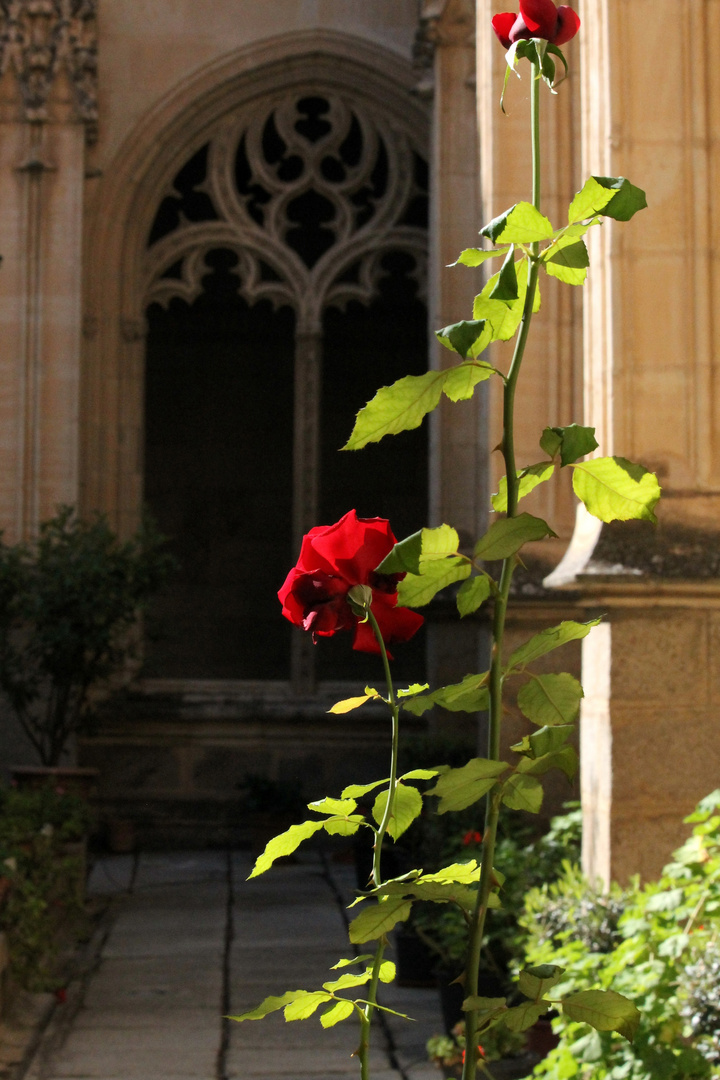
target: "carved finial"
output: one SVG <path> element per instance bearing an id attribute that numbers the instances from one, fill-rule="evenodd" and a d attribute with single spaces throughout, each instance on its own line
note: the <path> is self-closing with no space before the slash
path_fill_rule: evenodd
<path id="1" fill-rule="evenodd" d="M 42 123 L 50 118 L 48 105 L 52 89 L 60 73 L 65 73 L 72 91 L 72 105 L 76 118 L 86 123 L 90 137 L 94 132 L 97 119 L 97 47 L 96 20 L 97 0 L 0 0 L 0 76 L 12 69 L 17 79 L 21 94 L 24 119 Z"/>

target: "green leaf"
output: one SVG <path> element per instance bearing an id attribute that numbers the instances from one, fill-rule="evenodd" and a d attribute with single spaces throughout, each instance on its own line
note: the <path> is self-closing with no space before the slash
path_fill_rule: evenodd
<path id="1" fill-rule="evenodd" d="M 502 1023 L 510 1030 L 516 1032 L 526 1031 L 536 1023 L 540 1016 L 547 1012 L 551 1006 L 550 1002 L 543 1001 L 533 1002 L 528 1001 L 507 1010 L 502 1017 Z"/>
<path id="2" fill-rule="evenodd" d="M 382 895 L 397 895 L 434 903 L 454 903 L 466 910 L 473 910 L 477 897 L 477 890 L 460 883 L 448 882 L 435 882 L 421 879 L 416 881 L 391 881 L 375 890 L 375 894 Z M 499 902 L 494 905 L 489 901 L 489 907 L 499 906 Z"/>
<path id="3" fill-rule="evenodd" d="M 561 1002 L 563 1011 L 571 1020 L 587 1023 L 598 1031 L 616 1031 L 632 1042 L 640 1021 L 640 1013 L 634 1004 L 624 996 L 612 990 L 589 990 L 572 994 Z"/>
<path id="4" fill-rule="evenodd" d="M 341 793 L 342 799 L 353 798 L 359 798 L 383 784 L 389 783 L 389 777 L 376 781 L 363 785 L 348 785 Z"/>
<path id="5" fill-rule="evenodd" d="M 573 484 L 574 491 L 592 515 L 605 522 L 616 520 L 647 520 L 657 523 L 653 510 L 661 495 L 661 489 L 655 474 L 620 457 L 594 458 L 574 465 Z"/>
<path id="6" fill-rule="evenodd" d="M 374 960 L 373 954 L 363 954 L 350 958 L 346 958 L 342 959 L 332 966 L 331 970 L 338 970 L 350 966 Z"/>
<path id="7" fill-rule="evenodd" d="M 491 580 L 487 574 L 481 574 L 465 582 L 460 588 L 457 595 L 457 605 L 460 616 L 463 617 L 476 611 L 489 596 L 491 592 Z"/>
<path id="8" fill-rule="evenodd" d="M 443 385 L 443 391 L 448 399 L 454 402 L 470 399 L 473 395 L 474 389 L 477 384 L 486 380 L 496 373 L 496 369 L 482 361 L 472 360 L 445 370 L 445 377 Z M 486 345 L 491 339 L 489 330 Z"/>
<path id="9" fill-rule="evenodd" d="M 528 757 L 524 758 L 518 765 L 518 773 L 525 775 L 540 776 L 554 768 L 560 769 L 571 781 L 577 772 L 578 764 L 577 753 L 573 747 L 568 746 L 533 759 Z"/>
<path id="10" fill-rule="evenodd" d="M 351 1001 L 338 1001 L 329 1009 L 321 1015 L 320 1020 L 322 1026 L 327 1029 L 346 1019 L 352 1014 L 355 1009 L 355 1004 Z"/>
<path id="11" fill-rule="evenodd" d="M 388 554 L 376 568 L 376 573 L 389 574 L 406 572 L 417 575 L 421 573 L 421 565 L 423 561 L 439 559 L 458 553 L 459 539 L 457 531 L 450 526 L 444 524 L 435 528 L 424 528 L 401 541 L 397 542 Z"/>
<path id="12" fill-rule="evenodd" d="M 440 560 L 423 562 L 421 575 L 408 574 L 398 585 L 398 606 L 414 608 L 428 604 L 440 590 L 457 581 L 465 579 L 470 575 L 471 567 L 469 560 L 464 555 Z"/>
<path id="13" fill-rule="evenodd" d="M 441 396 L 445 372 L 433 370 L 418 376 L 407 376 L 387 387 L 382 387 L 372 399 L 358 412 L 354 429 L 343 450 L 357 450 L 372 442 L 378 441 L 387 435 L 417 428 L 427 414 L 436 408 Z"/>
<path id="14" fill-rule="evenodd" d="M 525 468 L 518 475 L 519 480 L 518 491 L 518 501 L 528 494 L 541 483 L 548 480 L 553 474 L 555 466 L 552 462 L 544 461 Z M 498 512 L 507 512 L 507 477 L 502 477 L 499 483 L 499 492 L 491 497 L 491 502 L 494 510 Z"/>
<path id="15" fill-rule="evenodd" d="M 486 534 L 475 544 L 474 557 L 489 561 L 507 558 L 517 552 L 526 542 L 541 539 L 548 536 L 557 536 L 545 521 L 527 513 L 523 513 L 515 517 L 502 519 L 493 523 Z"/>
<path id="16" fill-rule="evenodd" d="M 410 697 L 421 693 L 429 689 L 429 684 L 412 684 L 408 687 L 404 689 L 396 689 L 396 695 L 399 698 Z M 404 778 L 408 778 L 413 774 L 405 774 Z"/>
<path id="17" fill-rule="evenodd" d="M 578 640 L 584 638 L 592 628 L 600 623 L 600 618 L 583 623 L 579 623 L 571 620 L 561 622 L 558 626 L 547 628 L 535 635 L 527 642 L 518 648 L 511 654 L 508 664 L 508 671 L 522 667 L 572 640 Z"/>
<path id="18" fill-rule="evenodd" d="M 367 969 L 362 974 L 350 973 L 345 973 L 334 980 L 323 983 L 323 988 L 329 992 L 358 987 L 356 986 L 364 985 L 369 982 L 372 974 L 371 969 Z"/>
<path id="19" fill-rule="evenodd" d="M 561 979 L 565 969 L 551 964 L 543 964 L 521 970 L 518 975 L 518 987 L 522 994 L 533 1001 L 538 1001 L 546 995 Z"/>
<path id="20" fill-rule="evenodd" d="M 568 223 L 571 225 L 587 219 L 602 212 L 609 202 L 615 197 L 615 193 L 606 187 L 600 184 L 596 178 L 591 176 L 572 200 L 568 213 Z"/>
<path id="21" fill-rule="evenodd" d="M 381 966 L 379 972 L 379 980 L 384 983 L 390 983 L 396 978 L 396 965 L 391 961 L 386 960 L 381 963 Z"/>
<path id="22" fill-rule="evenodd" d="M 514 336 L 521 322 L 527 289 L 528 273 L 528 260 L 524 258 L 516 268 L 518 285 L 518 299 L 510 303 L 492 299 L 490 295 L 497 280 L 497 275 L 489 280 L 479 295 L 474 298 L 473 314 L 476 319 L 485 318 L 490 324 L 492 340 L 508 340 Z M 540 309 L 540 291 L 537 285 L 533 306 L 533 313 Z"/>
<path id="23" fill-rule="evenodd" d="M 351 943 L 360 943 L 378 938 L 387 933 L 399 922 L 407 921 L 413 902 L 399 897 L 390 897 L 376 904 L 372 904 L 364 910 L 349 924 L 349 935 Z"/>
<path id="24" fill-rule="evenodd" d="M 302 991 L 296 993 L 295 1000 L 286 1006 L 284 1012 L 285 1020 L 289 1022 L 308 1018 L 316 1011 L 319 1006 L 332 999 L 331 994 L 323 991 Z"/>
<path id="25" fill-rule="evenodd" d="M 276 859 L 293 853 L 303 841 L 307 839 L 326 825 L 324 821 L 309 820 L 305 822 L 291 826 L 286 832 L 280 834 L 269 841 L 263 852 L 258 858 L 248 880 L 265 872 Z"/>
<path id="26" fill-rule="evenodd" d="M 507 1007 L 507 1002 L 505 997 L 491 998 L 476 996 L 470 996 L 463 1001 L 462 1007 L 464 1012 L 472 1011 L 476 1011 L 483 1020 L 484 1023 L 490 1014 L 500 1013 L 505 1011 Z"/>
<path id="27" fill-rule="evenodd" d="M 584 284 L 589 266 L 589 255 L 584 241 L 580 239 L 567 244 L 559 244 L 555 245 L 553 252 L 543 263 L 546 271 L 549 275 L 557 278 L 565 283 L 577 286 Z"/>
<path id="28" fill-rule="evenodd" d="M 531 721 L 539 725 L 563 725 L 570 724 L 575 720 L 584 694 L 581 684 L 569 673 L 533 676 L 519 691 L 517 701 L 522 713 Z"/>
<path id="29" fill-rule="evenodd" d="M 615 192 L 614 196 L 604 207 L 601 212 L 605 216 L 621 221 L 629 221 L 636 212 L 647 207 L 645 192 L 622 177 L 614 177 L 594 176 L 593 178 L 603 188 Z"/>
<path id="30" fill-rule="evenodd" d="M 503 301 L 514 301 L 518 299 L 518 284 L 515 263 L 515 247 L 511 246 L 492 290 L 489 295 L 491 299 Z"/>
<path id="31" fill-rule="evenodd" d="M 287 1004 L 295 1000 L 298 995 L 304 995 L 307 991 L 289 991 L 280 996 L 269 996 L 255 1009 L 239 1015 L 229 1017 L 232 1021 L 242 1022 L 246 1020 L 254 1020 L 261 1019 L 273 1012 L 283 1009 Z"/>
<path id="32" fill-rule="evenodd" d="M 399 779 L 401 780 L 418 779 L 433 779 L 438 773 L 438 769 L 415 769 L 403 774 Z M 423 687 L 425 690 L 427 687 Z"/>
<path id="33" fill-rule="evenodd" d="M 528 754 L 531 759 L 538 759 L 564 747 L 568 739 L 575 729 L 574 724 L 563 724 L 553 727 L 543 727 L 529 735 L 524 737 L 521 743 L 513 745 L 511 749 Z"/>
<path id="34" fill-rule="evenodd" d="M 527 244 L 552 238 L 553 228 L 550 222 L 530 202 L 519 202 L 505 212 L 494 219 L 480 230 L 480 235 L 487 237 L 494 243 Z"/>
<path id="35" fill-rule="evenodd" d="M 541 448 L 552 457 L 556 456 L 559 450 L 561 458 L 561 466 L 566 466 L 572 464 L 582 457 L 596 449 L 598 444 L 595 438 L 595 428 L 573 424 L 563 427 L 545 428 L 540 441 Z"/>
<path id="36" fill-rule="evenodd" d="M 395 790 L 395 798 L 392 815 L 388 824 L 387 832 L 394 839 L 398 839 L 421 813 L 422 809 L 422 797 L 419 791 L 414 786 L 398 783 Z M 375 800 L 372 811 L 375 820 L 379 825 L 382 820 L 389 795 L 389 790 L 380 793 Z"/>
<path id="37" fill-rule="evenodd" d="M 355 816 L 335 817 L 329 819 L 324 822 L 324 829 L 330 835 L 350 836 L 356 833 L 361 825 L 367 824 L 361 815 L 353 815 Z"/>
<path id="38" fill-rule="evenodd" d="M 489 250 L 484 250 L 476 248 L 471 248 L 463 250 L 455 263 L 449 266 L 462 265 L 469 267 L 477 267 L 489 259 L 497 257 L 506 254 L 509 248 L 507 247 Z"/>
<path id="39" fill-rule="evenodd" d="M 421 716 L 433 706 L 437 705 L 450 711 L 460 711 L 473 712 L 485 710 L 488 706 L 489 697 L 487 687 L 488 673 L 467 675 L 460 683 L 441 688 L 428 695 L 424 695 L 402 703 L 405 709 L 417 716 Z"/>
<path id="40" fill-rule="evenodd" d="M 539 781 L 531 776 L 514 773 L 503 783 L 503 803 L 513 810 L 521 810 L 532 813 L 538 813 L 541 807 L 543 798 L 543 788 Z"/>
<path id="41" fill-rule="evenodd" d="M 333 705 L 327 712 L 330 714 L 343 715 L 360 707 L 370 700 L 380 699 L 380 695 L 377 691 L 373 691 L 364 695 L 345 699 Z"/>
<path id="42" fill-rule="evenodd" d="M 465 360 L 469 354 L 476 356 L 482 349 L 472 352 L 474 346 L 481 340 L 486 324 L 486 319 L 478 320 L 464 320 L 447 326 L 440 330 L 436 331 L 437 338 L 444 346 L 457 353 Z M 490 343 L 489 338 L 486 334 L 486 344 Z"/>
<path id="43" fill-rule="evenodd" d="M 357 802 L 353 799 L 346 799 L 340 800 L 328 797 L 309 803 L 307 808 L 318 813 L 330 815 L 345 815 L 352 814 L 357 807 Z"/>
<path id="44" fill-rule="evenodd" d="M 464 809 L 474 803 L 494 786 L 498 777 L 509 768 L 506 763 L 482 758 L 474 758 L 461 768 L 449 770 L 439 778 L 434 788 L 430 789 L 426 794 L 439 796 L 440 800 L 437 811 L 439 814 Z"/>

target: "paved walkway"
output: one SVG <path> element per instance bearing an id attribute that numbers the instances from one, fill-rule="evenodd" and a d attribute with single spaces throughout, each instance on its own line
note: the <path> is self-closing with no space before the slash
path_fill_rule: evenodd
<path id="1" fill-rule="evenodd" d="M 103 858 L 94 867 L 89 890 L 114 898 L 114 916 L 93 973 L 59 1014 L 27 1073 L 28 1080 L 342 1080 L 359 1077 L 359 1065 L 351 1054 L 357 1039 L 357 1026 L 351 1019 L 325 1032 L 317 1018 L 287 1024 L 280 1013 L 257 1022 L 233 1023 L 224 1017 L 251 1009 L 266 996 L 297 988 L 313 989 L 332 976 L 328 970 L 340 957 L 353 955 L 347 940 L 340 894 L 350 895 L 351 877 L 348 867 L 331 867 L 329 875 L 312 855 L 299 864 L 277 867 L 250 883 L 245 880 L 252 864 L 249 855 L 210 852 L 197 854 L 149 854 Z M 429 1035 L 441 1030 L 436 991 L 397 988 L 386 987 L 384 1003 L 417 1019 L 415 1024 L 393 1018 L 386 1030 L 376 1024 L 372 1050 L 373 1080 L 438 1080 L 439 1074 L 425 1059 L 424 1044 Z"/>

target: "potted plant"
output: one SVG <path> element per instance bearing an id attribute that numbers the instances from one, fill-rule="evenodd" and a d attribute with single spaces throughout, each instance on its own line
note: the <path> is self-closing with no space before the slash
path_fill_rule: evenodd
<path id="1" fill-rule="evenodd" d="M 163 551 L 164 540 L 148 522 L 131 540 L 120 542 L 102 515 L 83 522 L 70 507 L 62 507 L 56 516 L 42 525 L 36 542 L 7 545 L 0 538 L 0 687 L 45 771 L 52 774 L 66 758 L 72 738 L 87 729 L 92 718 L 94 698 L 134 655 L 133 629 L 141 611 L 166 579 L 174 560 Z M 26 767 L 14 770 L 18 781 L 36 777 L 38 770 Z M 76 770 L 69 783 L 87 783 L 88 771 Z"/>

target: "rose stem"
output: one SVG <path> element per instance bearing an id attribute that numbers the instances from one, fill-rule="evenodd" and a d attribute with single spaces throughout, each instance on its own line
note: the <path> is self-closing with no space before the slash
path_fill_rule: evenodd
<path id="1" fill-rule="evenodd" d="M 387 652 L 381 632 L 375 617 L 369 607 L 366 608 L 367 616 L 379 646 L 383 662 L 392 721 L 391 771 L 387 804 L 376 837 L 373 860 L 372 879 L 373 884 L 376 888 L 382 883 L 381 866 L 382 845 L 390 821 L 393 816 L 397 781 L 397 768 L 399 733 L 399 711 L 395 696 Z M 369 1052 L 372 1011 L 377 999 L 377 990 L 381 965 L 386 944 L 386 940 L 384 936 L 379 939 L 374 958 L 371 978 L 361 1024 L 360 1045 L 358 1051 L 361 1069 L 361 1080 L 369 1080 Z"/>
<path id="2" fill-rule="evenodd" d="M 527 288 L 520 330 L 504 389 L 502 453 L 505 461 L 507 482 L 507 517 L 516 516 L 519 488 L 515 459 L 514 434 L 514 405 L 515 391 L 529 331 L 537 283 L 539 244 L 533 243 L 531 249 Z M 487 796 L 484 834 L 482 846 L 482 867 L 477 899 L 471 922 L 469 947 L 464 986 L 466 997 L 478 996 L 478 976 L 488 899 L 492 883 L 493 862 L 501 795 L 497 789 L 491 789 Z M 499 760 L 503 686 L 502 653 L 508 597 L 517 556 L 513 555 L 504 560 L 494 609 L 492 655 L 489 683 L 489 710 L 488 759 Z M 540 70 L 538 62 L 532 61 L 531 116 L 533 205 L 540 210 L 540 155 L 539 110 Z M 478 1011 L 473 1008 L 466 1013 L 466 1052 L 461 1080 L 474 1080 L 476 1075 Z"/>

